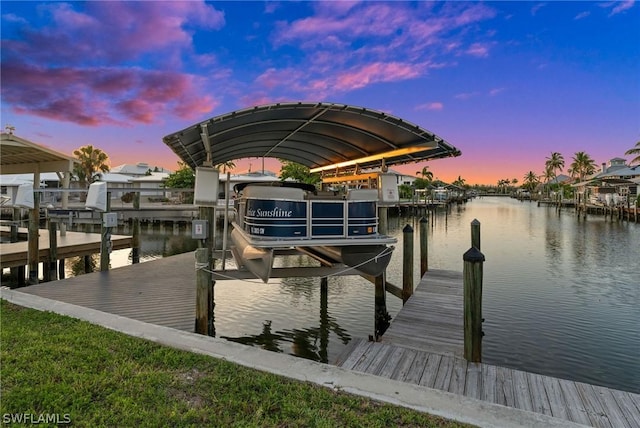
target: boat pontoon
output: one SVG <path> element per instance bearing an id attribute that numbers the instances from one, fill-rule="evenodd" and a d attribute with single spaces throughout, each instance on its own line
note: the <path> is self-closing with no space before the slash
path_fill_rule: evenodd
<path id="1" fill-rule="evenodd" d="M 292 248 L 321 260 L 328 260 L 341 263 L 365 275 L 377 276 L 382 274 L 389 263 L 396 239 L 379 233 L 377 212 L 378 190 L 372 189 L 351 190 L 345 195 L 339 195 L 332 192 L 317 192 L 314 186 L 299 183 L 277 182 L 273 183 L 243 183 L 235 186 L 237 215 L 231 235 L 234 246 L 231 250 L 238 265 L 245 267 L 266 283 L 269 279 L 273 263 L 274 251 Z"/>

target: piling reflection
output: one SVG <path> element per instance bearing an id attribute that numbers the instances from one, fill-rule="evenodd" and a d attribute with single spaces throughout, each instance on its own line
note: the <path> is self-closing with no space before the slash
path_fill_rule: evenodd
<path id="1" fill-rule="evenodd" d="M 346 330 L 337 323 L 336 319 L 330 316 L 328 309 L 328 291 L 324 281 L 321 288 L 319 319 L 318 326 L 304 329 L 285 329 L 273 332 L 271 319 L 263 322 L 262 330 L 259 334 L 237 337 L 221 336 L 221 338 L 246 345 L 259 347 L 266 350 L 278 352 L 287 352 L 296 356 L 328 364 L 329 337 L 332 333 L 345 345 L 352 339 Z"/>

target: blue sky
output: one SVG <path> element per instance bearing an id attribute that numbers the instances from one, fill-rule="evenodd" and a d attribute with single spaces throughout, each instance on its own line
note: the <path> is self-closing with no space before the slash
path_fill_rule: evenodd
<path id="1" fill-rule="evenodd" d="M 253 105 L 283 101 L 322 101 L 356 105 L 387 112 L 415 123 L 439 135 L 462 151 L 462 157 L 432 161 L 428 165 L 437 177 L 450 182 L 460 175 L 469 182 L 493 183 L 502 178 L 522 178 L 530 170 L 541 175 L 546 157 L 554 150 L 563 153 L 568 167 L 576 151 L 586 151 L 599 164 L 630 150 L 640 138 L 640 7 L 632 1 L 598 2 L 234 2 L 1 2 L 2 126 L 13 125 L 17 135 L 69 154 L 80 145 L 93 144 L 110 154 L 112 166 L 124 163 L 146 162 L 174 169 L 178 159 L 162 142 L 163 136 L 208 118 Z M 396 168 L 413 175 L 426 164 L 416 164 Z M 247 162 L 238 162 L 240 169 L 247 167 Z"/>

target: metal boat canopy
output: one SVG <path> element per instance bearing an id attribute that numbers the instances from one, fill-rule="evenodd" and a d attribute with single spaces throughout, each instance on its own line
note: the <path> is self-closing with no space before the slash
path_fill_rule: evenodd
<path id="1" fill-rule="evenodd" d="M 461 154 L 459 150 L 431 132 L 419 126 L 383 112 L 344 104 L 299 102 L 268 104 L 240 110 L 214 117 L 164 137 L 163 141 L 188 165 L 193 168 L 208 164 L 215 165 L 238 159 L 252 157 L 279 158 L 303 164 L 315 172 L 334 170 L 339 167 L 341 172 L 362 168 L 418 162 L 430 159 L 457 156 Z"/>

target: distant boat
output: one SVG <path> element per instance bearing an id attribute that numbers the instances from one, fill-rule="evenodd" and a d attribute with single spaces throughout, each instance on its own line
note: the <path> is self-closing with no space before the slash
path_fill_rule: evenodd
<path id="1" fill-rule="evenodd" d="M 243 183 L 235 186 L 237 219 L 233 224 L 231 238 L 234 245 L 231 251 L 239 266 L 243 266 L 265 282 L 270 278 L 275 251 L 293 248 L 317 258 L 344 264 L 366 275 L 377 276 L 383 273 L 390 261 L 396 239 L 379 233 L 377 213 L 378 191 L 367 189 L 351 190 L 345 195 L 339 195 L 332 192 L 317 192 L 314 186 L 300 183 L 278 182 L 274 183 Z"/>

